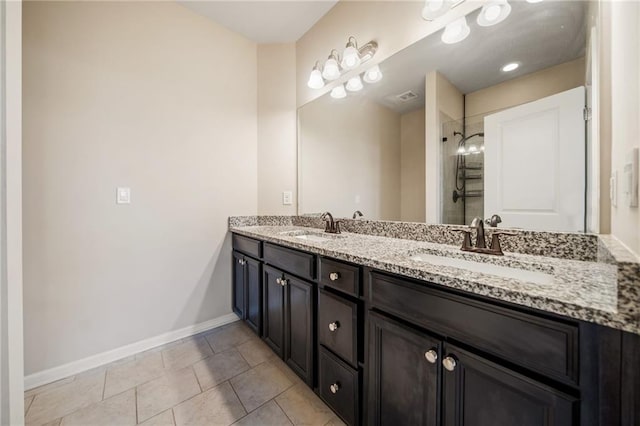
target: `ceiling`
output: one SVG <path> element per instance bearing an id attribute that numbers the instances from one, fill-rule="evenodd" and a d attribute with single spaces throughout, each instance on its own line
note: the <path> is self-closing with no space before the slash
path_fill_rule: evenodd
<path id="1" fill-rule="evenodd" d="M 553 1 L 531 4 L 521 1 L 511 1 L 512 11 L 505 21 L 490 27 L 481 27 L 475 22 L 479 11 L 471 13 L 466 19 L 472 33 L 463 41 L 449 46 L 441 41 L 441 31 L 419 41 L 379 64 L 384 76 L 382 82 L 372 85 L 365 84 L 365 89 L 342 100 L 364 98 L 372 100 L 402 114 L 424 105 L 425 74 L 436 69 L 465 94 L 584 56 L 586 45 L 586 20 L 587 2 L 577 1 Z M 397 102 L 397 95 L 410 91 L 418 95 L 417 99 L 403 103 Z M 501 71 L 501 66 L 511 62 L 519 62 L 520 66 L 515 72 L 506 73 Z"/>
<path id="2" fill-rule="evenodd" d="M 186 1 L 178 0 L 181 4 L 197 13 L 209 18 L 231 30 L 240 34 L 260 44 L 295 42 L 303 35 L 323 16 L 336 4 L 338 0 L 304 1 L 208 1 L 204 0 L 194 1 Z"/>

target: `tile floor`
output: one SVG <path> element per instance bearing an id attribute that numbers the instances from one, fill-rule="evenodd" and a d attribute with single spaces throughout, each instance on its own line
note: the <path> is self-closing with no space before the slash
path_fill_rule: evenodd
<path id="1" fill-rule="evenodd" d="M 323 425 L 344 424 L 242 321 L 231 324 L 120 360 L 105 366 L 25 392 L 26 426 L 101 426 L 123 426 L 140 424 L 145 426 L 184 425 Z"/>

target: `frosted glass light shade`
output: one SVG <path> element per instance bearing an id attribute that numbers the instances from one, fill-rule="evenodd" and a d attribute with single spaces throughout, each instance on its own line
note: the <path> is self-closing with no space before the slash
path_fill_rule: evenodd
<path id="1" fill-rule="evenodd" d="M 466 18 L 462 17 L 452 22 L 446 26 L 441 38 L 442 41 L 447 44 L 452 44 L 457 43 L 465 39 L 470 33 L 470 29 L 466 22 Z"/>
<path id="2" fill-rule="evenodd" d="M 359 91 L 363 88 L 363 84 L 359 75 L 349 79 L 346 85 L 346 90 L 353 92 Z"/>
<path id="3" fill-rule="evenodd" d="M 340 85 L 335 87 L 331 90 L 330 95 L 332 98 L 337 99 L 341 99 L 346 97 L 347 95 L 344 85 Z"/>
<path id="4" fill-rule="evenodd" d="M 345 49 L 343 53 L 342 60 L 341 64 L 343 69 L 348 70 L 354 69 L 360 65 L 361 61 L 358 50 L 354 46 L 350 44 Z"/>
<path id="5" fill-rule="evenodd" d="M 423 19 L 428 20 L 433 20 L 445 14 L 449 9 L 448 3 L 443 0 L 426 0 L 425 5 L 422 10 L 422 15 Z"/>
<path id="6" fill-rule="evenodd" d="M 511 7 L 507 0 L 496 0 L 484 5 L 477 18 L 478 25 L 485 27 L 495 25 L 501 22 L 507 18 L 511 12 Z"/>
<path id="7" fill-rule="evenodd" d="M 365 82 L 370 83 L 374 83 L 378 82 L 382 79 L 383 75 L 378 65 L 375 65 L 375 66 L 366 71 L 363 78 Z"/>
<path id="8" fill-rule="evenodd" d="M 329 58 L 325 63 L 323 70 L 322 75 L 326 80 L 331 81 L 335 80 L 340 77 L 341 73 L 340 74 L 340 69 L 337 61 L 333 58 Z"/>
<path id="9" fill-rule="evenodd" d="M 314 68 L 311 73 L 307 84 L 309 88 L 315 89 L 319 89 L 323 87 L 324 87 L 324 81 L 322 77 L 322 75 L 319 69 L 315 68 Z"/>

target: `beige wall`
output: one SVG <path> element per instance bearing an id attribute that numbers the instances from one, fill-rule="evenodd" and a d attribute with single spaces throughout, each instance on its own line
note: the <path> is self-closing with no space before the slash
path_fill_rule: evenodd
<path id="1" fill-rule="evenodd" d="M 401 115 L 400 120 L 400 149 L 401 153 L 400 174 L 400 220 L 404 221 L 425 222 L 425 108 L 420 109 Z"/>
<path id="2" fill-rule="evenodd" d="M 585 85 L 585 61 L 583 57 L 575 60 L 516 78 L 478 91 L 466 94 L 465 116 L 470 117 L 477 116 L 530 102 L 580 86 Z"/>
<path id="3" fill-rule="evenodd" d="M 464 116 L 464 99 L 462 93 L 441 74 L 435 70 L 426 75 L 425 94 L 426 140 L 426 150 L 425 154 L 426 160 L 426 223 L 440 223 L 442 215 L 443 197 L 448 195 L 442 193 L 441 183 L 442 175 L 442 123 L 444 115 L 448 119 L 459 120 Z"/>
<path id="4" fill-rule="evenodd" d="M 258 45 L 258 210 L 258 214 L 296 214 L 297 194 L 297 136 L 296 129 L 295 50 L 295 44 Z M 282 204 L 282 191 L 293 191 L 293 203 L 286 206 Z"/>
<path id="5" fill-rule="evenodd" d="M 228 215 L 257 213 L 257 53 L 255 44 L 173 2 L 27 2 L 24 9 L 24 179 L 25 351 L 26 375 L 173 330 L 210 320 L 231 312 L 230 278 L 231 252 L 227 230 Z M 132 205 L 115 205 L 116 186 L 132 187 Z"/>
<path id="6" fill-rule="evenodd" d="M 0 424 L 19 425 L 23 423 L 24 405 L 23 341 L 22 255 L 22 159 L 21 78 L 21 53 L 22 1 L 1 2 L 0 7 L 0 44 L 5 48 L 0 50 Z"/>
<path id="7" fill-rule="evenodd" d="M 611 116 L 611 131 L 612 141 L 611 148 L 612 170 L 618 176 L 617 195 L 617 206 L 612 206 L 611 215 L 611 227 L 612 233 L 638 255 L 640 255 L 640 209 L 636 207 L 629 207 L 627 197 L 623 194 L 624 182 L 623 169 L 631 149 L 639 147 L 640 123 L 640 45 L 638 41 L 640 37 L 640 2 L 612 2 L 611 7 Z"/>
<path id="8" fill-rule="evenodd" d="M 300 213 L 321 213 L 327 210 L 339 217 L 351 217 L 355 210 L 361 210 L 367 218 L 377 219 L 398 220 L 400 216 L 400 115 L 365 98 L 352 96 L 341 100 L 335 100 L 326 96 L 304 106 L 299 112 L 300 128 Z"/>

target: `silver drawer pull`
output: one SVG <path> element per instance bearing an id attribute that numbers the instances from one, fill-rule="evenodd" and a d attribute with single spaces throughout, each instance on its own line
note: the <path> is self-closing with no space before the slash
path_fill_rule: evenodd
<path id="1" fill-rule="evenodd" d="M 329 277 L 331 281 L 336 281 L 340 278 L 340 274 L 337 272 L 333 272 L 329 274 Z"/>
<path id="2" fill-rule="evenodd" d="M 335 383 L 330 385 L 329 390 L 330 388 L 331 393 L 335 394 L 340 390 L 340 386 L 338 382 Z"/>
<path id="3" fill-rule="evenodd" d="M 336 321 L 329 324 L 328 327 L 331 332 L 333 332 L 337 331 L 340 326 L 339 322 Z"/>
<path id="4" fill-rule="evenodd" d="M 443 359 L 442 363 L 445 369 L 451 372 L 453 372 L 455 369 L 457 365 L 456 359 L 450 356 L 447 356 L 447 357 Z"/>
<path id="5" fill-rule="evenodd" d="M 432 364 L 435 364 L 438 358 L 436 350 L 432 349 L 426 352 L 425 353 L 425 357 L 428 362 Z"/>

